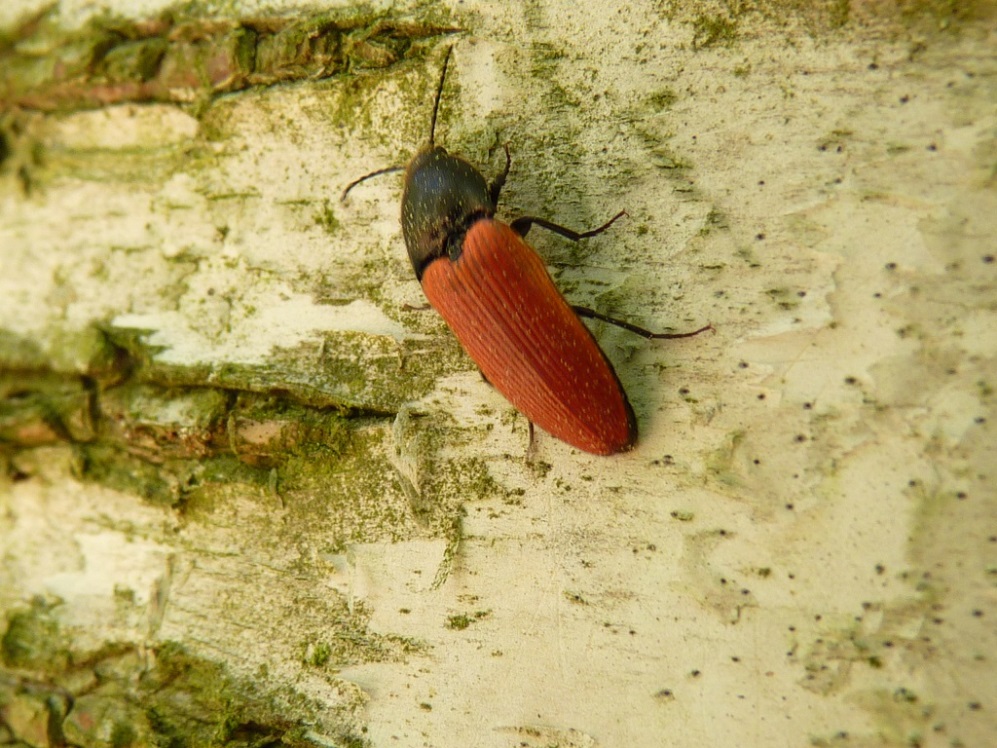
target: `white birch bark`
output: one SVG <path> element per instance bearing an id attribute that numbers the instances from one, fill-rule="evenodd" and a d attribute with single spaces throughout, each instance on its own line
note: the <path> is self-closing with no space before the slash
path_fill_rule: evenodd
<path id="1" fill-rule="evenodd" d="M 531 4 L 469 2 L 376 11 L 409 23 L 463 28 L 454 35 L 394 31 L 420 38 L 396 63 L 201 96 L 54 111 L 8 106 L 0 194 L 0 311 L 7 420 L 0 494 L 0 610 L 6 627 L 4 732 L 23 740 L 42 720 L 30 688 L 64 688 L 96 714 L 97 667 L 66 665 L 83 657 L 148 672 L 168 645 L 223 670 L 276 736 L 284 718 L 305 742 L 383 746 L 987 745 L 995 731 L 995 450 L 997 67 L 992 7 L 981 3 L 954 15 L 919 7 L 905 14 L 871 6 L 673 4 L 544 2 Z M 342 205 L 338 194 L 353 177 L 406 160 L 425 140 L 443 48 L 456 45 L 436 139 L 495 175 L 506 142 L 514 158 L 499 217 L 533 214 L 585 230 L 625 208 L 630 218 L 578 246 L 536 229 L 529 236 L 570 300 L 651 328 L 689 329 L 712 321 L 717 334 L 653 344 L 600 324 L 593 328 L 628 392 L 642 429 L 638 448 L 625 455 L 596 459 L 539 434 L 537 462 L 526 461 L 527 424 L 482 380 L 433 311 L 409 311 L 423 302 L 398 230 L 399 177 L 367 182 Z M 152 741 L 153 727 L 138 702 L 106 719 L 135 723 L 135 741 Z M 107 2 L 116 14 L 149 19 L 164 6 Z M 8 28 L 40 5 L 26 0 L 3 10 Z M 68 25 L 88 8 L 67 2 L 56 13 Z M 255 4 L 234 4 L 230 18 L 262 17 Z M 73 723 L 65 732 L 100 745 L 97 732 Z M 276 9 L 305 17 L 314 9 L 277 2 Z"/>

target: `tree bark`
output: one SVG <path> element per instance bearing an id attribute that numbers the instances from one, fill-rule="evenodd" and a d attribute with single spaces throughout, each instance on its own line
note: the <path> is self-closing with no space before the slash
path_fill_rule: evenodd
<path id="1" fill-rule="evenodd" d="M 489 746 L 834 745 L 985 745 L 997 729 L 993 584 L 997 261 L 994 6 L 756 3 L 461 3 L 265 13 L 237 4 L 214 16 L 171 7 L 129 16 L 129 3 L 107 2 L 102 13 L 24 1 L 4 10 L 0 50 L 0 742 L 38 746 L 266 742 L 347 746 Z M 630 396 L 641 432 L 635 451 L 606 459 L 583 454 L 539 432 L 529 453 L 528 424 L 482 378 L 435 312 L 426 309 L 398 230 L 399 177 L 381 176 L 338 198 L 355 177 L 407 161 L 425 142 L 444 49 L 454 45 L 435 140 L 493 177 L 513 153 L 498 218 L 534 215 L 584 231 L 627 209 L 610 231 L 575 244 L 537 229 L 528 236 L 570 302 L 650 328 L 682 331 L 713 323 L 715 335 L 651 342 L 598 322 L 591 327 Z"/>

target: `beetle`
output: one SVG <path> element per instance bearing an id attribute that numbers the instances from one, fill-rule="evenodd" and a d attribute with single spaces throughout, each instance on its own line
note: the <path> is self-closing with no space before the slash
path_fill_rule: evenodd
<path id="1" fill-rule="evenodd" d="M 435 144 L 435 127 L 452 47 L 446 51 L 432 112 L 429 139 L 405 168 L 401 216 L 402 232 L 414 271 L 431 306 L 441 315 L 485 378 L 529 420 L 533 424 L 572 446 L 592 454 L 609 455 L 633 449 L 638 432 L 635 414 L 614 368 L 580 317 L 597 318 L 653 340 L 685 338 L 713 329 L 711 324 L 689 333 L 655 333 L 584 307 L 570 305 L 558 290 L 539 255 L 523 240 L 534 223 L 574 241 L 600 235 L 624 214 L 623 210 L 597 229 L 580 233 L 538 217 L 522 216 L 507 224 L 495 219 L 498 198 L 512 165 L 509 149 L 504 147 L 506 159 L 503 171 L 490 184 L 473 164 Z M 348 184 L 342 194 L 343 201 L 356 185 L 374 176 L 403 170 L 398 166 L 377 170 Z"/>

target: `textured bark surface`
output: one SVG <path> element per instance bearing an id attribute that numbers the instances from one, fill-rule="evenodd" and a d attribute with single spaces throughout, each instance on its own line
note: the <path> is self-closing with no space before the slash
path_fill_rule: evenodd
<path id="1" fill-rule="evenodd" d="M 0 8 L 0 739 L 34 746 L 287 743 L 347 746 L 986 745 L 997 729 L 995 455 L 997 359 L 997 62 L 993 4 L 727 3 L 495 3 L 170 6 L 162 3 L 18 2 Z M 526 461 L 527 422 L 484 382 L 420 292 L 400 238 L 396 176 L 365 183 L 340 204 L 341 188 L 365 172 L 405 162 L 425 140 L 442 51 L 455 43 L 436 141 L 496 174 L 507 142 L 514 157 L 499 216 L 535 215 L 585 229 L 626 208 L 611 232 L 575 245 L 535 229 L 529 236 L 569 300 L 656 330 L 714 324 L 717 334 L 652 344 L 604 325 L 592 326 L 634 404 L 642 437 L 633 453 L 592 458 L 540 434 L 534 461 Z"/>

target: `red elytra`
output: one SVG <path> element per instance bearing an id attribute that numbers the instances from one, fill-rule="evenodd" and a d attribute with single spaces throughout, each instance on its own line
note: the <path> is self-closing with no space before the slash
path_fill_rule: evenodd
<path id="1" fill-rule="evenodd" d="M 438 257 L 425 268 L 421 281 L 427 299 L 446 321 L 470 357 L 477 363 L 486 379 L 535 425 L 564 442 L 592 454 L 607 455 L 632 449 L 637 436 L 636 418 L 616 374 L 588 329 L 559 292 L 536 252 L 510 227 L 494 219 L 481 218 L 467 229 L 458 258 Z"/>

